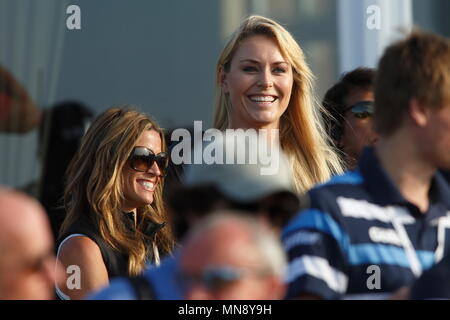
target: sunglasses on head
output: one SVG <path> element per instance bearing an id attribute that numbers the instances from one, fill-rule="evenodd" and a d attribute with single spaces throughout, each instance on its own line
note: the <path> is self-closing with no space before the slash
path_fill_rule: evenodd
<path id="1" fill-rule="evenodd" d="M 148 172 L 152 165 L 156 162 L 163 176 L 164 175 L 168 165 L 168 157 L 167 153 L 163 152 L 156 154 L 151 150 L 145 147 L 135 147 L 131 153 L 129 157 L 129 163 L 132 169 L 141 172 Z"/>
<path id="2" fill-rule="evenodd" d="M 373 116 L 374 112 L 374 102 L 372 101 L 361 101 L 345 109 L 344 110 L 344 114 L 348 111 L 349 111 L 357 118 L 365 118 Z"/>

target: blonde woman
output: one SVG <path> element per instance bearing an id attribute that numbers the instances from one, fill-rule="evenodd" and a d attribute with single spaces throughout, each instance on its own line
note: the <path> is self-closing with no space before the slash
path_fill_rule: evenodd
<path id="1" fill-rule="evenodd" d="M 131 109 L 112 108 L 104 112 L 95 120 L 82 140 L 80 148 L 68 168 L 65 195 L 65 204 L 67 215 L 61 228 L 58 251 L 58 261 L 70 275 L 64 286 L 56 290 L 61 299 L 81 299 L 88 293 L 107 285 L 112 277 L 137 275 L 142 272 L 147 262 L 158 264 L 160 255 L 168 254 L 173 248 L 173 238 L 169 227 L 165 225 L 167 218 L 162 199 L 163 177 L 168 161 L 163 133 L 157 123 L 148 116 Z"/>
<path id="2" fill-rule="evenodd" d="M 313 96 L 313 76 L 305 60 L 303 52 L 289 32 L 273 20 L 259 16 L 251 16 L 244 21 L 226 45 L 219 58 L 216 69 L 216 83 L 218 91 L 216 98 L 216 109 L 214 121 L 214 127 L 221 130 L 242 128 L 247 129 L 279 129 L 280 145 L 288 157 L 293 174 L 297 193 L 303 193 L 316 184 L 328 180 L 331 175 L 343 172 L 341 162 L 329 143 L 329 139 L 324 130 L 319 111 L 321 107 Z"/>

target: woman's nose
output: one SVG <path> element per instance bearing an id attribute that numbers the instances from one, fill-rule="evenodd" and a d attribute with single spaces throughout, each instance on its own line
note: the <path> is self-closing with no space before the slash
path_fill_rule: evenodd
<path id="1" fill-rule="evenodd" d="M 260 74 L 260 76 L 257 85 L 264 88 L 272 87 L 273 85 L 273 83 L 272 74 L 270 70 L 263 70 Z"/>

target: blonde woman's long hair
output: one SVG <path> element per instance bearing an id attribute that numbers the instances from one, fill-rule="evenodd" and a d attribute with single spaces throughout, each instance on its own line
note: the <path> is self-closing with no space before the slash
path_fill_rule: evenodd
<path id="1" fill-rule="evenodd" d="M 147 254 L 153 249 L 145 246 L 146 237 L 142 231 L 146 219 L 158 223 L 162 223 L 168 220 L 162 196 L 163 180 L 158 184 L 153 195 L 154 199 L 153 203 L 137 209 L 138 220 L 136 233 L 131 234 L 126 228 L 122 221 L 121 204 L 124 200 L 122 172 L 135 143 L 143 132 L 147 130 L 154 130 L 159 133 L 162 143 L 162 151 L 166 150 L 164 135 L 162 130 L 156 122 L 147 115 L 139 112 L 130 107 L 125 108 L 111 108 L 102 113 L 93 123 L 83 138 L 79 149 L 71 162 L 67 171 L 67 180 L 64 197 L 64 203 L 67 214 L 60 231 L 60 237 L 78 220 L 88 218 L 103 239 L 114 248 L 128 256 L 128 271 L 130 275 L 136 275 L 142 272 L 145 266 Z M 165 253 L 171 252 L 174 242 L 170 228 L 168 224 L 157 233 L 154 242 L 159 250 Z"/>
<path id="2" fill-rule="evenodd" d="M 228 72 L 233 58 L 241 43 L 246 39 L 255 35 L 264 35 L 276 41 L 282 54 L 292 66 L 293 72 L 293 86 L 290 101 L 287 109 L 280 119 L 280 143 L 289 160 L 293 172 L 296 190 L 301 194 L 305 192 L 316 184 L 328 180 L 331 176 L 342 172 L 342 162 L 333 148 L 331 140 L 325 131 L 320 112 L 323 108 L 314 96 L 313 91 L 313 83 L 314 77 L 305 60 L 304 53 L 290 33 L 275 21 L 261 16 L 251 16 L 244 21 L 225 46 L 218 60 L 216 68 L 216 108 L 214 118 L 214 127 L 223 131 L 230 127 L 230 119 L 232 106 L 229 97 L 221 88 L 220 71 Z"/>

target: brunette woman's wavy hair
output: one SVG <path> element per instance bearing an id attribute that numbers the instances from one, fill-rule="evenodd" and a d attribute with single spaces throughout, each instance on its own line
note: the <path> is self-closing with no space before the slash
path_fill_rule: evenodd
<path id="1" fill-rule="evenodd" d="M 149 240 L 142 230 L 147 219 L 157 223 L 167 222 L 167 215 L 162 196 L 163 180 L 158 183 L 153 196 L 153 203 L 137 209 L 137 233 L 130 233 L 123 224 L 121 208 L 124 199 L 122 171 L 136 142 L 143 132 L 147 130 L 154 130 L 160 135 L 162 143 L 162 151 L 167 150 L 162 129 L 152 118 L 145 114 L 137 111 L 132 107 L 127 106 L 123 108 L 110 108 L 96 118 L 83 138 L 79 149 L 69 165 L 66 176 L 67 181 L 64 196 L 64 202 L 67 214 L 60 231 L 60 237 L 76 222 L 83 219 L 87 219 L 99 233 L 102 238 L 112 247 L 129 256 L 128 271 L 130 275 L 136 275 L 143 271 L 149 251 L 154 248 L 145 245 Z M 174 245 L 173 235 L 168 224 L 157 233 L 153 241 L 160 252 L 170 253 Z"/>

